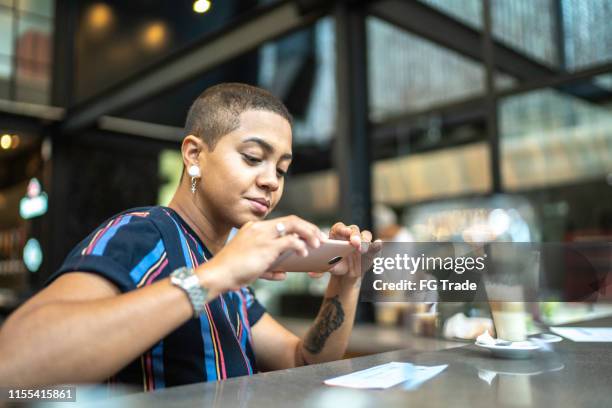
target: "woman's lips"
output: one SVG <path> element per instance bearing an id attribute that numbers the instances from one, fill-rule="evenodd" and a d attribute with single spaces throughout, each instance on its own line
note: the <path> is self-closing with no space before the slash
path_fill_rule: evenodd
<path id="1" fill-rule="evenodd" d="M 257 201 L 252 199 L 247 199 L 251 206 L 251 208 L 255 213 L 264 215 L 263 214 L 267 213 L 267 212 L 269 208 L 268 206 Z"/>

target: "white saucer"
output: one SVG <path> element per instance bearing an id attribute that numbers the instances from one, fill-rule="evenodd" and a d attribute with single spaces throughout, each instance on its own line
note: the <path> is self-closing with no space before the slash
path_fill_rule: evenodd
<path id="1" fill-rule="evenodd" d="M 532 353 L 537 350 L 538 350 L 542 347 L 529 341 L 512 342 L 508 345 L 488 344 L 477 342 L 474 342 L 476 346 L 490 350 L 493 355 L 500 358 L 515 359 L 526 359 L 532 357 Z"/>

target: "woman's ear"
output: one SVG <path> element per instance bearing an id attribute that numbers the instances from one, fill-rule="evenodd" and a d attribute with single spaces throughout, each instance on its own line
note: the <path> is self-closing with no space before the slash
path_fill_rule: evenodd
<path id="1" fill-rule="evenodd" d="M 205 146 L 202 140 L 196 136 L 192 135 L 188 135 L 183 139 L 181 147 L 182 156 L 185 167 L 188 168 L 192 165 L 198 164 L 199 160 L 199 156 Z"/>

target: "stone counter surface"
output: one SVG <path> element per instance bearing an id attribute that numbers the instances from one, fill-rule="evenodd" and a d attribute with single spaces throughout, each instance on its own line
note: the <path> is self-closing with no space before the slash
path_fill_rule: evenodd
<path id="1" fill-rule="evenodd" d="M 400 350 L 351 359 L 237 378 L 215 383 L 204 383 L 172 388 L 146 394 L 137 394 L 105 401 L 100 404 L 108 407 L 110 402 L 120 406 L 173 407 L 317 407 L 350 408 L 371 407 L 489 407 L 501 406 L 524 407 L 603 407 L 612 405 L 612 343 L 576 343 L 565 339 L 555 345 L 554 352 L 540 352 L 531 360 L 506 360 L 494 358 L 486 351 L 471 345 L 435 351 Z M 448 368 L 439 375 L 412 391 L 405 390 L 399 385 L 386 390 L 357 390 L 325 386 L 323 380 L 392 361 L 399 361 L 425 365 L 448 364 Z M 612 326 L 612 317 L 573 325 L 578 326 Z"/>

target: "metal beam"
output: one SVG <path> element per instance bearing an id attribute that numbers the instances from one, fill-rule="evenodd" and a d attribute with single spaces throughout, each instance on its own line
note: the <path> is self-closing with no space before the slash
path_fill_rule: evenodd
<path id="1" fill-rule="evenodd" d="M 264 43 L 314 22 L 323 13 L 319 11 L 311 11 L 303 14 L 298 4 L 293 1 L 285 1 L 266 7 L 258 13 L 204 38 L 188 50 L 170 56 L 154 66 L 124 80 L 108 90 L 79 105 L 68 112 L 68 116 L 62 127 L 63 132 L 72 133 L 95 124 L 96 120 L 102 116 L 115 114 L 119 112 L 171 89 L 259 46 Z"/>
<path id="2" fill-rule="evenodd" d="M 135 120 L 117 117 L 107 116 L 102 116 L 98 121 L 98 128 L 117 133 L 126 134 L 159 140 L 180 143 L 185 135 L 184 128 L 164 125 L 154 123 Z"/>
<path id="3" fill-rule="evenodd" d="M 351 7 L 343 2 L 337 2 L 334 12 L 336 31 L 336 78 L 338 98 L 337 130 L 333 154 L 334 166 L 338 172 L 340 187 L 340 219 L 347 224 L 356 224 L 363 228 L 371 229 L 371 166 L 368 112 L 368 103 L 365 10 L 359 6 Z"/>
<path id="4" fill-rule="evenodd" d="M 43 120 L 41 121 L 56 122 L 62 120 L 65 114 L 65 109 L 57 107 L 30 103 L 6 100 L 0 99 L 0 114 L 6 114 L 13 115 L 17 117 L 33 118 Z"/>
<path id="5" fill-rule="evenodd" d="M 485 62 L 486 78 L 485 82 L 486 94 L 485 99 L 486 103 L 487 121 L 487 134 L 489 150 L 489 164 L 491 175 L 491 192 L 494 194 L 503 193 L 503 187 L 501 169 L 500 140 L 498 121 L 498 103 L 495 85 L 495 62 L 497 57 L 494 47 L 491 4 L 491 0 L 482 0 L 483 8 L 483 30 L 482 53 Z"/>
<path id="6" fill-rule="evenodd" d="M 78 6 L 77 2 L 67 1 L 55 1 L 55 12 L 53 42 L 53 55 L 51 91 L 51 104 L 55 106 L 68 107 L 72 105 L 73 99 L 75 64 L 75 50 L 76 26 L 75 22 L 78 21 Z"/>

